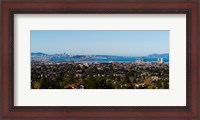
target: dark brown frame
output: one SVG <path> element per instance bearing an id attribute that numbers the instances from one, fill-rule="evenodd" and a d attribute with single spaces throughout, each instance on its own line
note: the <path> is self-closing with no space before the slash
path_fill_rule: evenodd
<path id="1" fill-rule="evenodd" d="M 198 34 L 200 27 L 198 23 L 200 15 L 199 9 L 200 5 L 200 1 L 196 0 L 122 0 L 110 0 L 106 1 L 94 0 L 89 0 L 85 1 L 81 0 L 33 0 L 2 0 L 0 3 L 1 10 L 0 19 L 1 24 L 0 31 L 0 52 L 1 50 L 0 59 L 1 64 L 0 73 L 0 85 L 1 83 L 0 94 L 1 109 L 0 119 L 38 119 L 36 118 L 45 119 L 119 119 L 185 119 L 200 120 L 200 102 L 198 101 L 200 97 L 199 71 L 199 38 Z M 105 106 L 101 107 L 97 106 L 91 107 L 87 106 L 87 107 L 80 106 L 76 107 L 65 106 L 57 106 L 53 107 L 47 106 L 40 107 L 36 106 L 18 107 L 14 106 L 14 43 L 14 14 L 39 14 L 43 13 L 48 14 L 71 14 L 69 13 L 78 14 L 76 13 L 84 14 L 88 13 L 89 14 L 144 14 L 186 14 L 187 16 L 187 53 L 187 90 L 186 92 L 187 96 L 186 100 L 188 105 L 184 107 L 176 106 L 171 106 L 167 107 L 161 106 L 158 107 L 154 106 L 143 106 L 137 107 L 133 106 L 129 107 L 124 106 L 118 107 L 110 106 L 112 107 Z"/>

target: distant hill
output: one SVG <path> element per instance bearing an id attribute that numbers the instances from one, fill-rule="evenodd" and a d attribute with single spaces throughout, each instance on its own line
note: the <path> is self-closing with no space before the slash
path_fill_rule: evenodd
<path id="1" fill-rule="evenodd" d="M 164 58 L 168 58 L 169 56 L 169 54 L 167 53 L 163 53 L 165 54 L 151 54 L 145 57 L 154 58 L 160 57 Z"/>
<path id="2" fill-rule="evenodd" d="M 31 53 L 31 56 L 42 56 L 49 55 L 41 52 L 36 52 L 38 53 Z"/>
<path id="3" fill-rule="evenodd" d="M 31 60 L 36 61 L 123 61 L 128 60 L 133 61 L 137 58 L 155 59 L 156 59 L 160 57 L 169 59 L 167 58 L 169 58 L 169 54 L 168 53 L 160 54 L 152 54 L 145 56 L 141 57 L 131 56 L 133 57 L 129 56 L 130 57 L 124 56 L 107 55 L 76 55 L 60 54 L 48 54 L 40 52 L 34 52 L 36 53 L 31 53 Z"/>

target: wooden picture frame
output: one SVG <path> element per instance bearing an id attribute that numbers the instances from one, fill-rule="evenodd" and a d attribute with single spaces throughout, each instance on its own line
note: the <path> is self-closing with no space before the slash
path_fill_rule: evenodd
<path id="1" fill-rule="evenodd" d="M 196 120 L 200 119 L 200 115 L 199 88 L 200 84 L 199 77 L 199 45 L 199 13 L 200 1 L 196 0 L 156 0 L 147 1 L 145 0 L 135 0 L 115 1 L 111 0 L 107 1 L 91 0 L 84 1 L 78 0 L 73 1 L 67 0 L 40 0 L 33 1 L 27 0 L 28 1 L 21 0 L 17 1 L 13 0 L 0 0 L 1 8 L 1 25 L 0 29 L 1 47 L 1 70 L 0 78 L 1 87 L 0 92 L 1 100 L 1 119 L 35 119 L 39 118 L 50 119 L 159 119 L 189 119 Z M 185 106 L 170 106 L 166 107 L 162 106 L 113 106 L 75 106 L 77 107 L 69 106 L 14 106 L 14 35 L 14 14 L 72 14 L 70 13 L 77 14 L 145 14 L 186 14 L 187 18 L 187 66 L 187 82 L 186 91 L 187 99 L 186 97 L 187 105 Z"/>

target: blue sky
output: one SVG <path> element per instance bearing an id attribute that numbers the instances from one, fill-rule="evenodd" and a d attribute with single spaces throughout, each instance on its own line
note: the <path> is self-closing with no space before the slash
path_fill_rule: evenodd
<path id="1" fill-rule="evenodd" d="M 71 54 L 86 55 L 111 55 L 134 56 L 141 56 L 148 55 L 154 53 L 169 53 L 169 31 L 159 31 L 151 30 L 147 31 L 143 30 L 140 31 L 130 30 L 77 30 L 33 30 L 31 32 L 31 52 L 42 52 L 50 54 L 61 53 Z"/>

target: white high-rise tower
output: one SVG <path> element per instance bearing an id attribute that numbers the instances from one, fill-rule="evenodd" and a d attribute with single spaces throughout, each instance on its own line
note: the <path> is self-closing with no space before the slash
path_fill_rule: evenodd
<path id="1" fill-rule="evenodd" d="M 163 63 L 163 58 L 158 58 L 158 63 Z"/>

